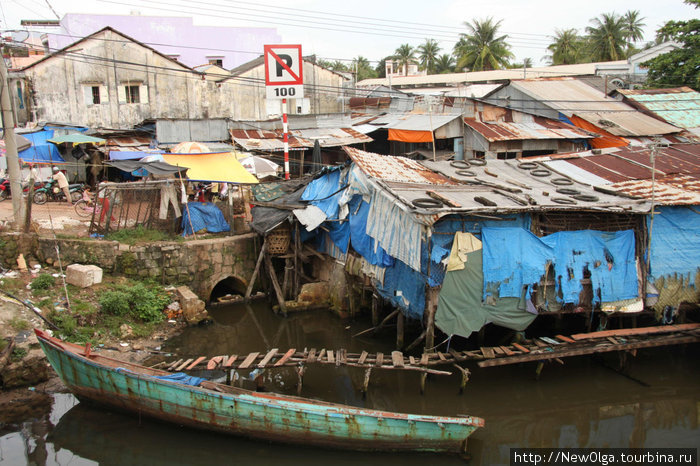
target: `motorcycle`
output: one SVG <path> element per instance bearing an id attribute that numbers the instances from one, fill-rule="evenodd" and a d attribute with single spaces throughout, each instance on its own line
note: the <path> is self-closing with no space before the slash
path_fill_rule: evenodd
<path id="1" fill-rule="evenodd" d="M 5 178 L 0 178 L 0 202 L 6 199 L 11 198 L 11 191 L 10 180 Z M 22 184 L 24 194 L 27 194 L 29 190 L 29 186 L 28 183 Z M 42 187 L 44 183 L 42 182 L 35 182 L 35 189 Z"/>
<path id="2" fill-rule="evenodd" d="M 49 180 L 40 187 L 35 190 L 33 197 L 33 202 L 39 205 L 45 204 L 48 200 L 57 201 L 65 201 L 65 196 L 62 189 L 60 188 L 55 180 Z M 75 184 L 69 184 L 68 188 L 71 199 L 70 198 L 71 203 L 74 203 L 81 199 L 84 188 L 84 184 L 79 183 Z"/>

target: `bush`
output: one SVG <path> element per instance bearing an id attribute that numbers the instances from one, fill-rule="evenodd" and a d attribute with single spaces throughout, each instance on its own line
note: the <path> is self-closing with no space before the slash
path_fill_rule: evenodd
<path id="1" fill-rule="evenodd" d="M 55 279 L 52 275 L 44 273 L 40 275 L 31 282 L 31 290 L 47 290 L 55 285 Z"/>
<path id="2" fill-rule="evenodd" d="M 129 298 L 129 294 L 123 291 L 117 290 L 107 291 L 102 294 L 99 299 L 99 304 L 104 312 L 113 315 L 120 316 L 124 316 L 128 314 L 130 310 Z"/>

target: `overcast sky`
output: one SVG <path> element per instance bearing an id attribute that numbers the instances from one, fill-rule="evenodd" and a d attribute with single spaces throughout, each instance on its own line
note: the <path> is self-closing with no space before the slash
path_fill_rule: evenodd
<path id="1" fill-rule="evenodd" d="M 653 41 L 656 29 L 669 20 L 685 20 L 700 16 L 700 11 L 678 0 L 587 0 L 580 2 L 556 0 L 421 0 L 394 1 L 281 0 L 242 1 L 224 0 L 207 1 L 187 0 L 0 0 L 2 29 L 20 28 L 20 19 L 55 19 L 67 13 L 126 14 L 136 11 L 143 15 L 174 16 L 192 16 L 196 25 L 257 27 L 265 26 L 277 28 L 285 43 L 301 43 L 304 55 L 314 54 L 327 59 L 351 59 L 359 55 L 375 61 L 393 53 L 398 46 L 404 43 L 417 46 L 427 38 L 437 39 L 443 52 L 450 52 L 461 31 L 465 31 L 463 22 L 490 17 L 501 21 L 501 31 L 507 35 L 517 62 L 528 56 L 535 65 L 545 64 L 546 48 L 555 29 L 575 28 L 583 32 L 591 19 L 603 13 L 624 13 L 629 10 L 639 10 L 646 24 L 644 41 Z"/>

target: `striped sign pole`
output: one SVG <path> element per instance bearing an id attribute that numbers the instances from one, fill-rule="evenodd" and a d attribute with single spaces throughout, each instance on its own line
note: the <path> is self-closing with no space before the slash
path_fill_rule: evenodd
<path id="1" fill-rule="evenodd" d="M 284 156 L 284 162 L 285 180 L 290 180 L 289 159 L 288 129 L 287 108 L 287 100 L 286 98 L 282 100 L 283 108 L 283 134 Z"/>

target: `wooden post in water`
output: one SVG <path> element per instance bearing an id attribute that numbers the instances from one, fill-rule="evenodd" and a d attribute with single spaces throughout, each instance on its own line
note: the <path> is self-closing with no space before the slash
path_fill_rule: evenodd
<path id="1" fill-rule="evenodd" d="M 371 313 L 372 324 L 375 328 L 379 322 L 379 313 L 381 304 L 380 300 L 381 298 L 375 293 L 372 294 Z"/>
<path id="2" fill-rule="evenodd" d="M 399 312 L 397 319 L 396 349 L 402 349 L 404 345 L 404 331 L 405 317 L 403 313 Z"/>
<path id="3" fill-rule="evenodd" d="M 437 306 L 437 302 L 439 291 L 435 288 L 429 287 L 426 291 L 426 304 L 425 309 L 426 327 L 425 350 L 427 352 L 434 352 L 434 332 L 435 328 L 434 326 L 435 314 Z"/>

